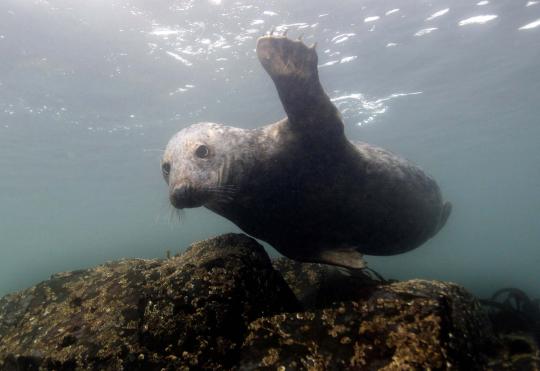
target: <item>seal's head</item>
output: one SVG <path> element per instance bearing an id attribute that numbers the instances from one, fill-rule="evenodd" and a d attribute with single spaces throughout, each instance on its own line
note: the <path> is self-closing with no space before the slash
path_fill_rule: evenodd
<path id="1" fill-rule="evenodd" d="M 198 207 L 229 200 L 233 197 L 236 189 L 235 185 L 230 183 L 229 170 L 231 161 L 234 151 L 230 151 L 242 136 L 240 132 L 244 130 L 211 123 L 199 123 L 190 126 L 180 131 L 172 137 L 167 146 L 161 164 L 162 172 L 165 180 L 169 186 L 169 196 L 171 204 L 178 209 Z"/>

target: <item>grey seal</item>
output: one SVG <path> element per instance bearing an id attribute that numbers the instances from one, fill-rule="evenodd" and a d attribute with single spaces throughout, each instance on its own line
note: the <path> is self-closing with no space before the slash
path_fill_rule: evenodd
<path id="1" fill-rule="evenodd" d="M 350 268 L 364 268 L 363 255 L 394 255 L 414 249 L 436 234 L 446 222 L 451 211 L 451 204 L 442 200 L 440 189 L 434 180 L 415 165 L 387 150 L 365 143 L 352 143 L 346 138 L 340 114 L 324 91 L 319 80 L 315 47 L 309 47 L 299 40 L 270 35 L 259 38 L 256 50 L 260 62 L 273 81 L 287 116 L 284 120 L 259 128 L 249 130 L 212 123 L 198 123 L 181 130 L 170 139 L 162 159 L 162 173 L 169 187 L 170 202 L 178 209 L 203 206 L 232 221 L 247 234 L 267 242 L 285 256 L 299 261 L 324 263 Z"/>

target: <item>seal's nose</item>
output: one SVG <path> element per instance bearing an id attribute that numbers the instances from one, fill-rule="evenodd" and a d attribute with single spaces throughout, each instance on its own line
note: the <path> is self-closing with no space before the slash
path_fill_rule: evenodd
<path id="1" fill-rule="evenodd" d="M 195 191 L 191 186 L 187 185 L 179 185 L 174 188 L 170 194 L 170 202 L 174 207 L 179 209 L 197 207 L 202 205 Z"/>
<path id="2" fill-rule="evenodd" d="M 179 185 L 181 186 L 176 186 L 170 193 L 170 201 L 173 206 L 180 209 L 184 207 L 185 201 L 188 197 L 190 192 L 189 191 L 189 187 L 186 185 Z"/>

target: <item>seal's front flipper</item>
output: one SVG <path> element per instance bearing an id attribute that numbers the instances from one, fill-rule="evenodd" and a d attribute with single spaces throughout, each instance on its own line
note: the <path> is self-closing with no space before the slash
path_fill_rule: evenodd
<path id="1" fill-rule="evenodd" d="M 357 251 L 353 248 L 338 248 L 340 249 L 323 250 L 319 252 L 317 259 L 319 262 L 338 266 L 351 269 L 361 269 L 367 266 L 362 254 Z"/>
<path id="2" fill-rule="evenodd" d="M 266 36 L 259 38 L 257 44 L 257 55 L 262 65 L 272 78 L 277 82 L 293 81 L 296 83 L 306 84 L 318 82 L 317 62 L 318 58 L 315 49 L 307 47 L 304 43 L 299 40 L 295 41 L 282 36 Z"/>
<path id="3" fill-rule="evenodd" d="M 336 108 L 325 93 L 320 83 L 317 68 L 317 62 L 318 58 L 314 47 L 309 47 L 299 40 L 295 41 L 283 36 L 265 36 L 260 38 L 257 43 L 257 53 L 259 60 L 274 82 L 291 126 L 294 130 L 302 131 L 307 134 L 314 134 L 324 138 L 339 136 L 343 136 L 343 124 Z"/>

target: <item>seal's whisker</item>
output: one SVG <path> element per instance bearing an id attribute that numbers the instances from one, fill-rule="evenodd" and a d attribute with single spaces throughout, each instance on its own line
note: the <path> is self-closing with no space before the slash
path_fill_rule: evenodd
<path id="1" fill-rule="evenodd" d="M 168 223 L 169 225 L 173 224 L 173 218 L 174 212 L 173 208 L 169 208 L 168 219 Z"/>
<path id="2" fill-rule="evenodd" d="M 234 194 L 238 192 L 240 188 L 236 187 L 222 187 L 216 186 L 218 187 L 211 187 L 207 188 L 208 191 L 214 193 L 225 193 Z"/>
<path id="3" fill-rule="evenodd" d="M 162 224 L 160 223 L 170 224 L 170 220 L 172 215 L 171 205 L 168 199 L 167 198 L 163 198 L 162 200 L 161 198 L 160 212 L 156 214 L 155 218 L 154 219 L 156 224 Z"/>
<path id="4" fill-rule="evenodd" d="M 237 194 L 236 192 L 227 192 L 216 190 L 211 191 L 209 192 L 214 195 L 225 196 L 231 196 L 231 197 Z"/>
<path id="5" fill-rule="evenodd" d="M 208 192 L 216 197 L 216 201 L 222 203 L 233 201 L 235 197 L 239 191 L 239 187 L 231 184 L 227 185 L 220 185 L 207 188 Z"/>
<path id="6" fill-rule="evenodd" d="M 234 194 L 238 193 L 237 191 L 233 190 L 212 190 L 210 191 L 214 193 L 227 194 Z"/>
<path id="7" fill-rule="evenodd" d="M 207 190 L 212 191 L 217 191 L 230 192 L 237 191 L 237 189 L 231 188 L 207 188 Z"/>
<path id="8" fill-rule="evenodd" d="M 225 169 L 226 163 L 224 162 L 220 168 L 219 173 L 218 186 L 222 185 L 224 182 L 225 181 L 224 176 Z"/>
<path id="9" fill-rule="evenodd" d="M 175 208 L 171 206 L 169 210 L 169 224 L 173 224 L 173 220 L 175 220 L 180 223 L 182 222 L 182 215 L 183 217 L 182 210 L 180 210 Z"/>
<path id="10" fill-rule="evenodd" d="M 238 188 L 238 186 L 234 184 L 222 184 L 214 187 L 225 188 Z"/>
<path id="11" fill-rule="evenodd" d="M 220 203 L 225 203 L 230 202 L 234 200 L 234 197 L 230 195 L 220 195 L 219 199 L 216 199 L 215 202 Z"/>
<path id="12" fill-rule="evenodd" d="M 169 225 L 173 224 L 174 212 L 174 210 L 171 206 L 169 209 L 169 214 L 168 223 Z"/>
<path id="13" fill-rule="evenodd" d="M 228 184 L 224 185 L 220 185 L 208 187 L 210 189 L 239 189 L 239 187 L 235 185 L 231 184 Z"/>
<path id="14" fill-rule="evenodd" d="M 217 179 L 218 185 L 221 184 L 222 184 L 223 178 L 222 180 L 223 176 L 223 166 L 221 166 L 218 171 L 218 181 Z"/>
<path id="15" fill-rule="evenodd" d="M 220 169 L 221 174 L 220 178 L 218 182 L 218 186 L 224 186 L 227 184 L 222 184 L 229 181 L 229 172 L 230 168 L 231 158 L 230 156 L 226 156 L 222 166 Z"/>

